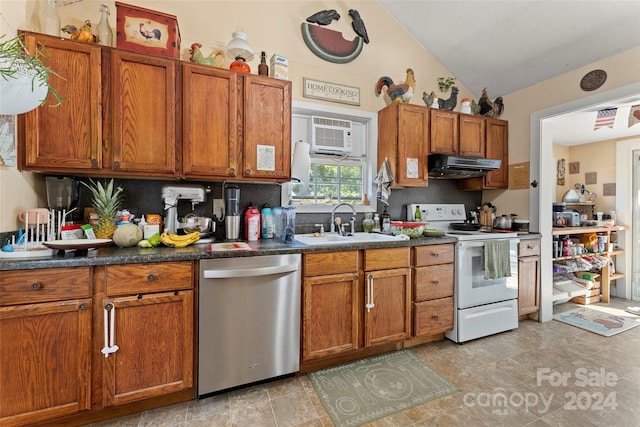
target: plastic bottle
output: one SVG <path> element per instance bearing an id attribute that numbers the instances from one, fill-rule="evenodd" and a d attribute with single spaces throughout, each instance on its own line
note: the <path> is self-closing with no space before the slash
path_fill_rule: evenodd
<path id="1" fill-rule="evenodd" d="M 279 207 L 273 207 L 272 210 L 273 215 L 274 219 L 274 237 L 279 236 L 280 236 L 282 229 L 282 208 L 278 206 Z"/>
<path id="2" fill-rule="evenodd" d="M 386 206 L 385 205 L 383 212 L 381 216 L 382 222 L 382 232 L 385 233 L 390 233 L 390 215 L 388 214 Z"/>
<path id="3" fill-rule="evenodd" d="M 264 204 L 261 213 L 261 237 L 264 239 L 270 239 L 274 237 L 275 226 L 274 221 L 274 215 L 272 210 L 269 204 Z"/>
<path id="4" fill-rule="evenodd" d="M 260 234 L 260 211 L 251 202 L 246 210 L 244 215 L 245 235 L 246 240 L 251 241 L 255 241 L 259 240 Z"/>
<path id="5" fill-rule="evenodd" d="M 463 98 L 461 101 L 461 108 L 460 112 L 466 114 L 471 114 L 470 98 Z"/>
<path id="6" fill-rule="evenodd" d="M 377 212 L 374 216 L 373 220 L 374 222 L 372 231 L 374 232 L 378 232 L 378 234 L 381 230 L 379 214 L 378 216 Z"/>
<path id="7" fill-rule="evenodd" d="M 422 218 L 421 213 L 420 206 L 417 206 L 414 215 L 414 219 L 416 222 L 421 221 Z"/>
<path id="8" fill-rule="evenodd" d="M 258 73 L 259 75 L 268 76 L 269 72 L 268 66 L 266 62 L 266 52 L 262 50 L 261 55 L 261 61 L 258 67 Z"/>

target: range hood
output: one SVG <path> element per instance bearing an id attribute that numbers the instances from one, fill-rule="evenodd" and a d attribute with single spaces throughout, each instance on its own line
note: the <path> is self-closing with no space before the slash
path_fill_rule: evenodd
<path id="1" fill-rule="evenodd" d="M 428 176 L 443 179 L 461 179 L 466 178 L 481 177 L 485 176 L 487 172 L 499 169 L 501 165 L 501 160 L 495 159 L 467 157 L 447 155 L 435 154 L 428 155 Z"/>

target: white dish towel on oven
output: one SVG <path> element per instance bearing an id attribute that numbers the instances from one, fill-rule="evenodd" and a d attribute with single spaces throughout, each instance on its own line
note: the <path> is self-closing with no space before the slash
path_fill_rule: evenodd
<path id="1" fill-rule="evenodd" d="M 484 261 L 485 279 L 497 279 L 511 276 L 510 255 L 510 244 L 509 240 L 488 240 L 484 242 Z"/>

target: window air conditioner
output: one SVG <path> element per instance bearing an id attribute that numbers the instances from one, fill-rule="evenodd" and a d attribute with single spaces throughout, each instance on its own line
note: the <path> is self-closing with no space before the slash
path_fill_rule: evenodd
<path id="1" fill-rule="evenodd" d="M 311 152 L 315 153 L 330 154 L 349 154 L 352 150 L 352 125 L 351 121 L 328 118 L 316 116 L 312 116 L 311 135 Z"/>

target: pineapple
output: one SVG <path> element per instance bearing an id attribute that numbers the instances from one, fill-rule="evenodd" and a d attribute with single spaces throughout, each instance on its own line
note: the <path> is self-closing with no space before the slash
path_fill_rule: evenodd
<path id="1" fill-rule="evenodd" d="M 116 228 L 116 213 L 122 201 L 121 193 L 124 189 L 121 187 L 114 188 L 114 180 L 112 179 L 103 186 L 99 181 L 95 182 L 90 178 L 91 184 L 83 183 L 91 192 L 93 196 L 92 206 L 98 215 L 99 219 L 99 223 L 94 227 L 94 231 L 96 238 L 103 239 L 111 239 Z"/>

